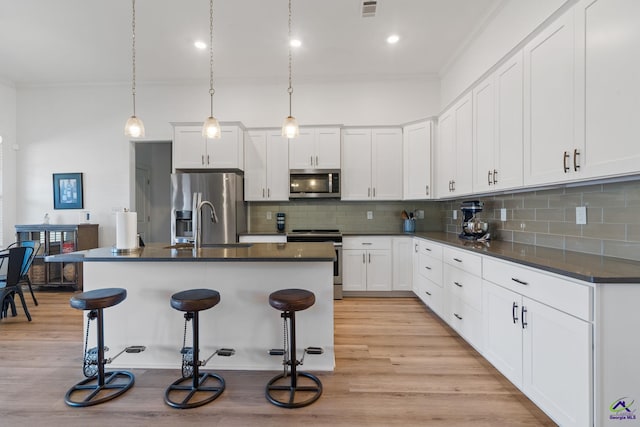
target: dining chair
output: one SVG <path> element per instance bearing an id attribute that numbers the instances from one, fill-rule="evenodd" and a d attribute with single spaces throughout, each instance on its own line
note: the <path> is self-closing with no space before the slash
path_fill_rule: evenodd
<path id="1" fill-rule="evenodd" d="M 32 288 L 32 284 L 28 273 L 32 265 L 34 260 L 40 249 L 41 245 L 40 241 L 28 240 L 23 241 L 15 242 L 8 246 L 7 249 L 14 247 L 21 247 L 30 248 L 31 250 L 27 249 L 25 253 L 25 257 L 22 264 L 19 281 L 28 285 L 31 295 L 35 305 L 39 305 L 35 296 Z"/>
<path id="2" fill-rule="evenodd" d="M 7 316 L 7 311 L 11 306 L 13 316 L 17 316 L 14 299 L 15 294 L 19 295 L 25 313 L 29 321 L 32 320 L 25 301 L 20 282 L 20 275 L 22 266 L 26 252 L 31 248 L 23 247 L 15 247 L 0 251 L 0 318 Z"/>

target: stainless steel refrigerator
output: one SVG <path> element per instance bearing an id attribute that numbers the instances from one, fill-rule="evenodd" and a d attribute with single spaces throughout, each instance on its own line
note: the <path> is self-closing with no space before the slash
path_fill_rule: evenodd
<path id="1" fill-rule="evenodd" d="M 208 207 L 202 214 L 202 218 L 198 218 L 201 224 L 202 236 L 202 244 L 236 243 L 239 234 L 247 231 L 247 225 L 246 204 L 243 196 L 243 178 L 241 174 L 231 173 L 204 172 L 200 173 L 176 173 L 171 175 L 171 198 L 172 202 L 171 217 L 171 244 L 192 242 L 194 238 L 193 222 L 194 214 L 194 194 L 201 193 L 202 201 L 209 201 L 213 205 L 218 222 L 211 222 Z"/>

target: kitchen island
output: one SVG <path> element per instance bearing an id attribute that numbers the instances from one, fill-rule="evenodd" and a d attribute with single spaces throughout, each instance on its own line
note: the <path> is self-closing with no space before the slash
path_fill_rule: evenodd
<path id="1" fill-rule="evenodd" d="M 232 357 L 213 357 L 203 369 L 282 370 L 282 357 L 268 355 L 268 349 L 283 348 L 283 325 L 280 313 L 268 304 L 270 292 L 286 288 L 302 288 L 312 291 L 317 299 L 314 305 L 296 316 L 298 355 L 302 357 L 303 349 L 310 346 L 323 347 L 324 354 L 305 357 L 303 370 L 332 371 L 335 365 L 333 335 L 333 262 L 336 253 L 331 243 L 256 243 L 220 245 L 195 250 L 152 244 L 128 254 L 116 254 L 108 247 L 46 257 L 46 262 L 82 262 L 84 269 L 84 291 L 110 287 L 119 287 L 127 289 L 127 297 L 121 304 L 105 309 L 105 344 L 111 349 L 105 357 L 114 357 L 124 346 L 145 345 L 147 350 L 138 354 L 123 354 L 107 367 L 150 368 L 180 368 L 184 328 L 184 313 L 170 308 L 171 294 L 187 289 L 208 288 L 220 291 L 220 303 L 211 309 L 200 312 L 200 360 L 204 360 L 218 348 L 233 348 L 237 352 Z M 90 326 L 89 347 L 95 347 L 95 325 Z M 186 347 L 191 345 L 191 326 L 188 325 Z"/>

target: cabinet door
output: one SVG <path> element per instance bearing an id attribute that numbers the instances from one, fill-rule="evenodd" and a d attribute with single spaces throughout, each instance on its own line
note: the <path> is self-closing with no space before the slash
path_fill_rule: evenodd
<path id="1" fill-rule="evenodd" d="M 341 162 L 340 157 L 340 128 L 318 128 L 315 132 L 315 167 L 319 169 L 340 169 Z"/>
<path id="2" fill-rule="evenodd" d="M 250 131 L 247 136 L 246 147 L 244 182 L 245 184 L 244 197 L 246 201 L 260 201 L 265 200 L 267 188 L 266 178 L 267 164 L 267 137 L 265 131 Z"/>
<path id="3" fill-rule="evenodd" d="M 584 0 L 577 7 L 579 16 L 576 20 L 578 41 L 577 48 L 580 55 L 579 66 L 584 63 L 584 68 L 578 70 L 584 73 L 581 77 L 585 91 L 584 110 L 579 113 L 584 116 L 585 134 L 585 146 L 582 161 L 584 173 L 592 177 L 600 177 L 640 172 L 640 145 L 638 141 L 638 131 L 637 118 L 640 114 L 640 81 L 638 77 L 640 70 L 640 3 L 636 0 Z"/>
<path id="4" fill-rule="evenodd" d="M 206 155 L 205 140 L 202 134 L 202 130 L 200 126 L 176 126 L 174 129 L 173 152 L 173 165 L 174 169 L 199 169 L 207 167 L 207 160 Z"/>
<path id="5" fill-rule="evenodd" d="M 345 129 L 342 133 L 342 142 L 341 146 L 342 156 L 342 165 L 341 172 L 342 176 L 341 191 L 341 200 L 371 200 L 371 129 Z"/>
<path id="6" fill-rule="evenodd" d="M 516 293 L 487 281 L 483 281 L 483 325 L 484 347 L 483 356 L 490 362 L 517 387 L 522 389 L 522 329 L 520 320 L 522 305 L 522 297 Z"/>
<path id="7" fill-rule="evenodd" d="M 523 323 L 523 385 L 526 395 L 561 426 L 585 426 L 592 425 L 591 405 L 592 389 L 592 338 L 591 327 L 589 323 L 527 298 L 523 298 L 523 306 L 526 310 L 521 319 Z"/>
<path id="8" fill-rule="evenodd" d="M 289 201 L 289 171 L 288 167 L 289 161 L 288 157 L 289 151 L 289 143 L 287 138 L 283 137 L 280 132 L 268 132 L 267 136 L 266 171 L 267 199 L 273 201 Z"/>
<path id="9" fill-rule="evenodd" d="M 524 79 L 525 85 L 524 108 L 524 181 L 526 185 L 551 183 L 576 178 L 572 163 L 573 150 L 578 149 L 574 136 L 574 82 L 575 78 L 574 59 L 574 41 L 573 10 L 569 10 L 527 44 L 524 48 Z"/>
<path id="10" fill-rule="evenodd" d="M 523 58 L 522 52 L 518 52 L 497 70 L 495 76 L 496 119 L 494 153 L 494 164 L 495 168 L 493 178 L 494 188 L 499 189 L 515 188 L 523 186 Z"/>
<path id="11" fill-rule="evenodd" d="M 366 251 L 358 250 L 343 250 L 342 254 L 343 268 L 343 290 L 348 291 L 363 291 L 367 290 L 367 268 Z"/>
<path id="12" fill-rule="evenodd" d="M 366 254 L 367 258 L 367 290 L 372 291 L 390 291 L 392 288 L 392 264 L 391 251 L 387 250 L 368 250 Z"/>
<path id="13" fill-rule="evenodd" d="M 453 160 L 456 164 L 453 190 L 456 195 L 464 195 L 472 192 L 472 185 L 473 177 L 472 168 L 473 162 L 472 158 L 473 146 L 473 113 L 471 92 L 462 98 L 454 107 L 455 115 L 454 134 L 455 132 L 455 156 Z"/>
<path id="14" fill-rule="evenodd" d="M 393 238 L 393 250 L 392 254 L 393 262 L 393 275 L 392 290 L 412 290 L 413 274 L 413 264 L 412 260 L 413 250 L 413 240 L 410 238 Z"/>
<path id="15" fill-rule="evenodd" d="M 402 183 L 403 179 L 402 164 L 402 133 L 401 129 L 373 129 L 371 139 L 371 160 L 372 166 L 371 176 L 372 198 L 376 200 L 402 200 Z"/>
<path id="16" fill-rule="evenodd" d="M 495 115 L 494 76 L 492 75 L 479 84 L 473 91 L 473 102 L 474 106 L 473 123 L 474 140 L 473 147 L 474 174 L 473 187 L 474 191 L 478 192 L 489 191 L 493 189 L 494 183 L 494 171 L 496 168 L 494 160 L 495 129 Z"/>
<path id="17" fill-rule="evenodd" d="M 301 128 L 298 137 L 289 140 L 289 169 L 311 169 L 315 168 L 315 153 L 314 149 L 315 141 L 315 133 L 313 128 Z"/>
<path id="18" fill-rule="evenodd" d="M 404 127 L 403 133 L 403 152 L 404 156 L 403 185 L 403 200 L 418 200 L 431 198 L 431 122 L 427 121 Z"/>
<path id="19" fill-rule="evenodd" d="M 436 157 L 437 161 L 434 168 L 435 176 L 435 184 L 437 187 L 437 198 L 450 197 L 452 190 L 452 180 L 454 179 L 456 167 L 455 158 L 454 120 L 454 111 L 450 109 L 441 115 L 438 120 L 438 129 L 439 137 L 436 143 Z"/>
<path id="20" fill-rule="evenodd" d="M 221 138 L 217 139 L 206 139 L 206 145 L 207 167 L 217 169 L 242 169 L 243 166 L 242 149 L 243 142 L 242 137 L 243 132 L 236 126 L 230 126 L 221 128 Z"/>

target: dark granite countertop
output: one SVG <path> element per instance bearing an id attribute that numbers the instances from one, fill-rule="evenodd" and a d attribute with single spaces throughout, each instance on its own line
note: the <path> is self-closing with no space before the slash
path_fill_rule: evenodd
<path id="1" fill-rule="evenodd" d="M 416 232 L 415 236 L 441 243 L 460 249 L 468 250 L 483 255 L 487 255 L 550 272 L 594 283 L 640 283 L 640 262 L 609 257 L 536 246 L 502 241 L 492 241 L 485 243 L 462 240 L 452 233 L 434 232 Z"/>
<path id="2" fill-rule="evenodd" d="M 115 261 L 134 262 L 159 262 L 164 261 L 207 262 L 302 262 L 333 261 L 335 257 L 335 251 L 331 243 L 262 243 L 222 245 L 217 247 L 205 247 L 195 251 L 191 249 L 172 249 L 165 244 L 151 243 L 137 251 L 127 254 L 120 254 L 114 253 L 112 248 L 105 247 L 63 254 L 47 256 L 44 261 L 51 262 L 111 262 Z"/>

